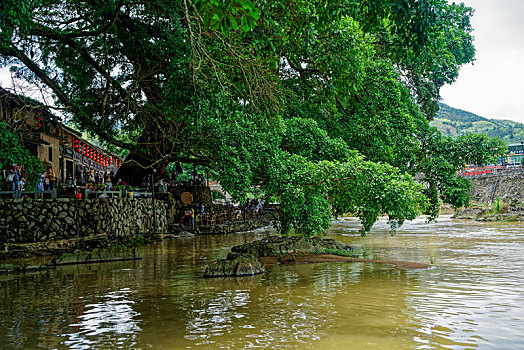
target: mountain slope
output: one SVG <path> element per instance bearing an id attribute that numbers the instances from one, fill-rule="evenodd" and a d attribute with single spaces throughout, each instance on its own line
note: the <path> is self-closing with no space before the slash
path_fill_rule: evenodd
<path id="1" fill-rule="evenodd" d="M 443 103 L 439 103 L 440 109 L 435 118 L 430 124 L 435 127 L 445 136 L 457 137 L 457 136 L 469 133 L 485 133 L 490 137 L 498 136 L 509 144 L 524 141 L 524 124 L 508 120 L 488 119 L 469 112 L 453 108 Z"/>

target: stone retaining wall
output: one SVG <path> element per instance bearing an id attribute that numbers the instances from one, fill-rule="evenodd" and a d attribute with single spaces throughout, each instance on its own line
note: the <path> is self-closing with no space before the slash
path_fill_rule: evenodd
<path id="1" fill-rule="evenodd" d="M 522 173 L 508 175 L 504 174 L 479 177 L 471 180 L 473 186 L 471 198 L 473 202 L 486 204 L 490 204 L 492 197 L 494 201 L 498 197 L 504 202 L 513 205 L 520 205 L 524 204 L 524 174 Z"/>
<path id="2" fill-rule="evenodd" d="M 48 199 L 40 199 L 22 198 L 0 200 L 0 243 L 17 243 L 40 242 L 76 238 L 78 226 L 78 236 L 83 237 L 100 234 L 106 234 L 112 236 L 131 236 L 153 232 L 153 214 L 152 199 L 103 198 L 78 200 L 68 198 Z M 166 233 L 167 227 L 166 209 L 164 204 L 160 201 L 155 200 L 157 233 Z"/>

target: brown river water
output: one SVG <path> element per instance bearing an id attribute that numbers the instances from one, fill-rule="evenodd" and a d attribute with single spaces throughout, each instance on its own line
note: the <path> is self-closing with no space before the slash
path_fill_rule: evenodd
<path id="1" fill-rule="evenodd" d="M 434 263 L 434 269 L 400 271 L 391 265 L 367 263 L 346 263 L 270 266 L 265 274 L 249 278 L 201 279 L 205 265 L 212 259 L 225 256 L 231 246 L 266 237 L 272 230 L 267 230 L 220 236 L 202 236 L 167 240 L 143 248 L 143 260 L 59 267 L 52 270 L 16 275 L 0 276 L 0 349 L 248 349 L 253 348 L 298 349 L 524 349 L 524 224 L 456 221 L 444 215 L 437 223 L 427 224 L 422 219 L 407 223 L 391 237 L 385 221 L 380 221 L 366 238 L 359 237 L 356 219 L 336 220 L 328 236 L 365 249 L 371 258 Z"/>

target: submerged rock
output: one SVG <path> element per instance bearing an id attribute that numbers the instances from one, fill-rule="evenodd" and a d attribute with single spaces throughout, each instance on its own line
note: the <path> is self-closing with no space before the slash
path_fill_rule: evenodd
<path id="1" fill-rule="evenodd" d="M 485 213 L 487 211 L 486 210 L 479 208 L 466 208 L 453 215 L 452 217 L 453 219 L 457 219 L 474 220 Z"/>
<path id="2" fill-rule="evenodd" d="M 498 221 L 507 222 L 515 222 L 524 221 L 524 213 L 523 215 L 519 215 L 508 213 L 503 213 L 499 214 L 493 214 L 477 218 L 477 221 L 486 222 L 494 222 Z"/>
<path id="3" fill-rule="evenodd" d="M 233 247 L 231 250 L 238 253 L 250 254 L 258 257 L 273 256 L 277 256 L 290 253 L 322 253 L 327 250 L 336 251 L 350 251 L 351 247 L 341 242 L 331 239 L 324 239 L 317 237 L 310 238 L 300 237 L 283 237 L 273 236 L 266 239 L 259 240 L 249 243 Z"/>
<path id="4" fill-rule="evenodd" d="M 53 266 L 49 264 L 45 265 L 34 265 L 26 264 L 22 265 L 8 264 L 0 264 L 0 275 L 4 275 L 11 274 L 38 271 L 52 268 Z"/>
<path id="5" fill-rule="evenodd" d="M 181 231 L 175 236 L 178 237 L 193 237 L 195 234 L 188 231 Z"/>
<path id="6" fill-rule="evenodd" d="M 322 239 L 318 237 L 311 238 L 299 237 L 284 237 L 272 236 L 272 237 L 233 247 L 228 255 L 226 259 L 218 259 L 209 264 L 205 270 L 204 277 L 250 276 L 265 272 L 265 269 L 258 259 L 262 257 L 280 257 L 287 254 L 304 253 L 314 254 L 337 253 L 351 253 L 353 249 L 349 246 L 333 239 Z"/>
<path id="7" fill-rule="evenodd" d="M 247 276 L 253 276 L 265 272 L 265 268 L 258 260 L 255 256 L 247 254 L 229 253 L 226 259 L 219 259 L 214 261 L 205 268 L 204 277 L 227 277 L 232 276 L 236 277 Z"/>
<path id="8" fill-rule="evenodd" d="M 474 220 L 484 222 L 491 222 L 500 221 L 509 222 L 520 221 L 524 221 L 524 210 L 519 207 L 509 207 L 504 209 L 498 213 L 493 210 L 488 209 L 472 208 L 467 208 L 459 212 L 451 217 L 454 219 L 461 219 Z"/>

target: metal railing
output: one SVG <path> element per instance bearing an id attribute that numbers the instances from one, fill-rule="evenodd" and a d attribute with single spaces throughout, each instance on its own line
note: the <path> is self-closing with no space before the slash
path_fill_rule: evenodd
<path id="1" fill-rule="evenodd" d="M 509 175 L 513 175 L 524 174 L 524 167 L 520 165 L 516 166 L 509 166 L 501 168 L 483 169 L 472 170 L 464 171 L 457 174 L 460 176 L 470 178 L 490 176 Z"/>
<path id="2" fill-rule="evenodd" d="M 83 189 L 82 194 L 83 192 L 83 198 L 112 198 L 129 198 L 129 193 L 133 192 L 133 198 L 152 198 L 152 192 L 139 191 L 119 190 L 112 191 L 108 190 L 95 190 Z"/>
<path id="3" fill-rule="evenodd" d="M 34 191 L 21 191 L 17 190 L 13 191 L 0 191 L 0 199 L 4 199 L 17 198 L 27 197 L 36 199 L 41 198 L 48 198 L 55 199 L 60 197 L 57 189 L 55 188 L 54 190 Z M 89 198 L 129 198 L 129 191 L 124 190 L 112 191 L 102 190 L 104 191 L 91 191 L 87 189 L 83 189 L 79 192 L 82 193 L 82 198 L 86 199 Z M 152 198 L 152 192 L 143 192 L 133 191 L 133 198 Z M 66 195 L 63 197 L 72 197 L 71 193 L 70 195 Z"/>

